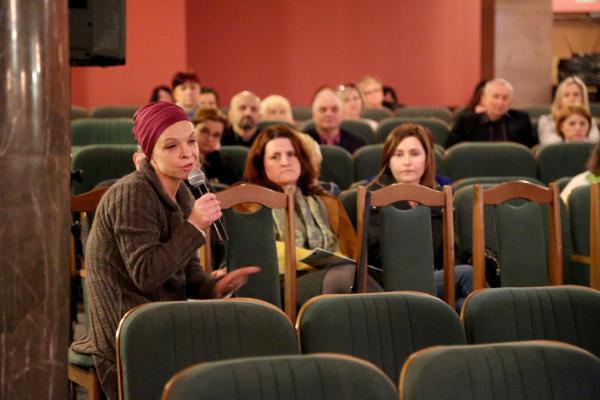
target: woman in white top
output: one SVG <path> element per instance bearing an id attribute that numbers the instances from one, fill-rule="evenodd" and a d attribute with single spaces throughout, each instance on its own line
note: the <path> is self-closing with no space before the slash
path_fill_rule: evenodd
<path id="1" fill-rule="evenodd" d="M 556 127 L 557 118 L 564 108 L 571 105 L 578 105 L 584 107 L 588 112 L 590 111 L 587 87 L 581 79 L 573 76 L 565 79 L 558 85 L 552 107 L 551 114 L 540 116 L 538 123 L 538 133 L 539 143 L 543 145 L 560 142 L 563 140 L 557 132 Z M 600 138 L 600 133 L 595 122 L 592 119 L 591 129 L 586 141 L 593 142 L 598 142 Z"/>
<path id="2" fill-rule="evenodd" d="M 560 195 L 564 203 L 568 205 L 568 200 L 571 193 L 575 188 L 595 183 L 600 183 L 600 144 L 594 147 L 588 160 L 587 165 L 587 170 L 584 172 L 573 177 L 562 191 Z"/>

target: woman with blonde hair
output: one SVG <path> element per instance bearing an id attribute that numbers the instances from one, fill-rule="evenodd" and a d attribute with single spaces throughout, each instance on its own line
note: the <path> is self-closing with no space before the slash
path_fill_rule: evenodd
<path id="1" fill-rule="evenodd" d="M 270 95 L 261 101 L 260 108 L 261 119 L 264 120 L 283 121 L 293 125 L 295 124 L 290 103 L 288 99 L 279 95 Z"/>
<path id="2" fill-rule="evenodd" d="M 556 128 L 556 123 L 559 116 L 563 110 L 569 106 L 577 105 L 583 108 L 590 113 L 588 94 L 588 90 L 584 82 L 578 77 L 573 76 L 565 79 L 558 85 L 552 106 L 551 114 L 540 116 L 538 123 L 538 138 L 541 145 L 561 142 L 562 140 Z M 596 124 L 592 118 L 591 123 L 591 129 L 586 141 L 593 142 L 598 142 L 600 138 L 600 133 Z"/>
<path id="3" fill-rule="evenodd" d="M 343 105 L 342 110 L 343 118 L 349 120 L 359 120 L 366 123 L 376 132 L 378 124 L 376 121 L 370 119 L 362 118 L 361 115 L 365 107 L 365 101 L 363 95 L 354 83 L 349 83 L 338 86 L 337 91 L 338 95 L 341 97 Z"/>

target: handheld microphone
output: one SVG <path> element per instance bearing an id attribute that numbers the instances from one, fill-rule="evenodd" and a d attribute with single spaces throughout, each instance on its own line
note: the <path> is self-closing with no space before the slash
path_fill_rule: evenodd
<path id="1" fill-rule="evenodd" d="M 198 168 L 191 171 L 188 176 L 188 182 L 193 186 L 197 188 L 202 195 L 209 193 L 209 189 L 206 183 L 206 177 L 203 171 L 199 168 Z M 223 244 L 227 239 L 228 241 L 228 236 L 226 232 L 223 224 L 220 217 L 212 223 L 211 227 L 216 236 L 216 239 L 219 244 Z"/>

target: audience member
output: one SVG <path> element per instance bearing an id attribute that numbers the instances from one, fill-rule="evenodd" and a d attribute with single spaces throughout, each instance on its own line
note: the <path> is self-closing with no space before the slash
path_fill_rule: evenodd
<path id="1" fill-rule="evenodd" d="M 193 72 L 177 72 L 172 79 L 172 92 L 175 103 L 186 111 L 190 120 L 200 104 L 199 96 L 200 94 L 200 83 L 195 73 Z"/>
<path id="2" fill-rule="evenodd" d="M 296 124 L 293 118 L 291 105 L 288 99 L 279 95 L 270 95 L 261 101 L 260 106 L 261 120 L 284 121 L 292 125 Z"/>
<path id="3" fill-rule="evenodd" d="M 115 336 L 118 323 L 125 313 L 135 307 L 148 302 L 197 298 L 220 297 L 245 284 L 248 274 L 260 271 L 257 267 L 239 269 L 222 277 L 217 282 L 201 270 L 197 249 L 205 243 L 204 232 L 222 214 L 215 194 L 209 193 L 195 201 L 186 186 L 181 184 L 197 165 L 198 151 L 193 126 L 182 109 L 174 104 L 159 102 L 144 106 L 135 113 L 133 132 L 146 157 L 141 160 L 139 170 L 127 175 L 112 186 L 103 196 L 98 207 L 86 247 L 86 282 L 90 305 L 89 310 L 90 324 L 87 336 L 73 345 L 74 351 L 92 355 L 96 372 L 103 391 L 109 400 L 116 400 L 118 396 L 115 356 Z"/>
<path id="4" fill-rule="evenodd" d="M 160 101 L 172 103 L 174 102 L 171 90 L 168 86 L 162 85 L 161 86 L 157 86 L 153 88 L 149 101 L 150 102 L 156 102 Z"/>
<path id="5" fill-rule="evenodd" d="M 383 102 L 384 99 L 383 86 L 382 82 L 378 79 L 372 76 L 367 75 L 358 81 L 357 85 L 361 92 L 365 100 L 365 108 L 380 108 L 384 107 Z"/>
<path id="6" fill-rule="evenodd" d="M 364 109 L 365 102 L 363 97 L 357 86 L 353 83 L 348 83 L 343 85 L 338 86 L 337 91 L 343 102 L 342 113 L 344 119 L 355 120 L 359 120 L 369 124 L 374 131 L 376 131 L 378 125 L 376 121 L 370 119 L 362 118 L 361 115 Z"/>
<path id="7" fill-rule="evenodd" d="M 200 107 L 210 109 L 219 109 L 219 98 L 218 94 L 214 88 L 208 87 L 202 87 L 200 93 L 199 97 Z"/>
<path id="8" fill-rule="evenodd" d="M 597 144 L 593 149 L 587 163 L 587 170 L 573 177 L 562 191 L 560 195 L 563 202 L 567 205 L 570 196 L 573 190 L 578 187 L 596 183 L 600 183 L 600 144 Z"/>
<path id="9" fill-rule="evenodd" d="M 423 126 L 412 124 L 402 124 L 391 132 L 384 144 L 379 175 L 367 186 L 367 190 L 376 190 L 397 183 L 403 183 L 421 185 L 435 189 L 440 189 L 435 180 L 435 160 L 432 141 L 430 133 Z M 431 207 L 431 222 L 434 256 L 434 276 L 437 296 L 442 298 L 444 294 L 444 281 L 443 268 L 444 264 L 442 212 L 441 207 Z M 372 209 L 370 218 L 368 230 L 368 264 L 381 269 L 381 256 L 380 237 L 381 215 L 378 209 Z M 459 311 L 465 298 L 472 290 L 472 267 L 468 265 L 455 265 L 457 307 Z M 395 208 L 407 210 L 414 208 L 417 204 L 407 201 L 393 203 Z M 370 267 L 369 271 L 376 280 L 382 283 L 380 274 Z"/>
<path id="10" fill-rule="evenodd" d="M 397 110 L 396 109 L 404 107 L 404 104 L 400 103 L 395 90 L 392 86 L 384 85 L 383 88 L 383 94 L 384 96 L 382 104 L 385 107 L 393 111 Z"/>
<path id="11" fill-rule="evenodd" d="M 260 98 L 252 92 L 246 91 L 242 91 L 232 97 L 229 110 L 229 118 L 231 125 L 224 133 L 221 143 L 224 145 L 240 145 L 250 147 L 254 141 L 256 136 L 256 127 L 260 120 Z"/>
<path id="12" fill-rule="evenodd" d="M 565 107 L 558 115 L 556 122 L 556 131 L 563 142 L 582 142 L 587 140 L 590 134 L 592 123 L 592 116 L 584 107 L 576 105 Z"/>
<path id="13" fill-rule="evenodd" d="M 332 252 L 339 252 L 355 260 L 358 254 L 358 243 L 354 229 L 341 203 L 337 198 L 325 193 L 317 183 L 315 169 L 304 146 L 292 129 L 284 125 L 270 125 L 262 131 L 251 148 L 247 159 L 244 176 L 245 181 L 267 187 L 280 192 L 287 186 L 294 191 L 296 212 L 295 223 L 295 243 L 297 248 L 310 250 L 319 247 Z M 304 265 L 299 266 L 297 286 L 297 303 L 302 304 L 312 297 L 322 293 L 348 293 L 353 285 L 355 265 L 350 263 L 341 265 L 320 268 L 316 271 Z M 277 241 L 283 241 L 285 218 L 283 210 L 273 210 Z"/>
<path id="14" fill-rule="evenodd" d="M 513 141 L 530 147 L 536 144 L 536 139 L 533 133 L 529 115 L 521 111 L 510 109 L 513 98 L 513 86 L 507 81 L 499 78 L 491 80 L 485 84 L 481 99 L 482 112 L 466 110 L 458 115 L 447 142 L 447 147 L 463 141 Z"/>
<path id="15" fill-rule="evenodd" d="M 484 107 L 481 103 L 481 99 L 483 92 L 483 90 L 488 80 L 481 80 L 475 87 L 471 97 L 467 103 L 465 107 L 466 110 L 474 111 L 476 113 L 480 113 L 484 111 Z"/>
<path id="16" fill-rule="evenodd" d="M 316 127 L 304 131 L 308 134 L 320 144 L 331 145 L 337 145 L 344 148 L 351 153 L 366 144 L 363 139 L 341 128 L 342 120 L 342 102 L 335 90 L 326 86 L 317 90 L 313 98 L 312 107 L 312 116 Z"/>
<path id="17" fill-rule="evenodd" d="M 551 114 L 541 116 L 538 121 L 538 136 L 540 144 L 544 145 L 559 142 L 562 140 L 556 128 L 557 126 L 556 122 L 563 109 L 569 106 L 576 105 L 583 107 L 586 111 L 590 112 L 587 85 L 579 78 L 574 76 L 565 79 L 558 85 L 552 106 Z M 600 139 L 600 132 L 593 118 L 591 121 L 591 132 L 586 140 L 592 142 L 598 142 Z"/>
<path id="18" fill-rule="evenodd" d="M 241 177 L 236 176 L 232 160 L 220 151 L 222 135 L 229 123 L 226 116 L 220 111 L 216 109 L 205 109 L 207 108 L 196 111 L 193 117 L 192 122 L 194 126 L 199 149 L 199 159 L 208 181 L 211 183 L 221 183 L 230 185 L 240 180 Z"/>

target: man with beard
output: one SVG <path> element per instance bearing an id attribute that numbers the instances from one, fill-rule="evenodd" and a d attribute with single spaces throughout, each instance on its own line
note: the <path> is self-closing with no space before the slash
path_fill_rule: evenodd
<path id="1" fill-rule="evenodd" d="M 220 143 L 223 145 L 240 145 L 250 147 L 253 143 L 256 136 L 256 127 L 260 119 L 260 98 L 252 92 L 246 91 L 242 91 L 232 97 L 229 110 L 229 118 L 231 125 L 224 133 Z"/>
<path id="2" fill-rule="evenodd" d="M 350 154 L 354 153 L 356 149 L 367 144 L 363 139 L 341 128 L 343 118 L 342 113 L 342 101 L 335 90 L 328 86 L 324 86 L 317 90 L 313 98 L 312 107 L 312 114 L 315 125 L 314 128 L 305 129 L 304 132 L 310 135 L 317 143 L 327 145 L 336 145 L 346 149 Z"/>
<path id="3" fill-rule="evenodd" d="M 537 138 L 534 136 L 529 116 L 526 112 L 510 109 L 513 98 L 513 85 L 504 79 L 497 78 L 489 81 L 485 84 L 477 111 L 467 110 L 459 114 L 448 139 L 446 147 L 465 141 L 512 141 L 531 147 L 537 143 Z"/>

